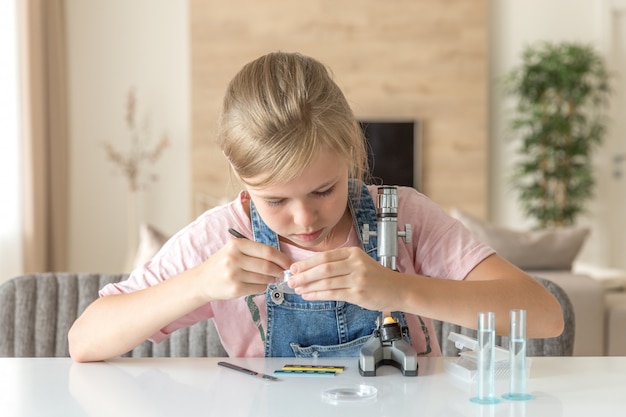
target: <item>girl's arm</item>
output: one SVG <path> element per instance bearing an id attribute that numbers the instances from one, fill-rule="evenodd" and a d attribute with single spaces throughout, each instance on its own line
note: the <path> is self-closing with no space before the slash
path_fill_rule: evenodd
<path id="1" fill-rule="evenodd" d="M 555 297 L 537 281 L 496 254 L 489 256 L 482 261 L 462 280 L 454 280 L 400 273 L 382 266 L 358 248 L 352 247 L 320 253 L 308 259 L 295 263 L 292 267 L 293 274 L 288 284 L 307 300 L 344 300 L 372 310 L 389 311 L 402 311 L 457 324 L 470 328 L 476 328 L 478 311 L 492 311 L 496 313 L 496 330 L 498 334 L 508 335 L 509 309 L 527 309 L 527 337 L 532 338 L 556 337 L 563 331 L 564 325 L 561 307 Z"/>
<path id="2" fill-rule="evenodd" d="M 404 293 L 403 305 L 419 310 L 422 315 L 476 329 L 478 312 L 491 311 L 496 313 L 496 332 L 501 335 L 509 335 L 509 313 L 511 309 L 525 309 L 527 313 L 527 337 L 532 338 L 556 337 L 562 333 L 564 326 L 562 310 L 559 302 L 543 285 L 499 256 L 494 254 L 481 261 L 462 281 L 455 281 L 422 277 L 409 285 L 410 289 Z"/>
<path id="3" fill-rule="evenodd" d="M 162 328 L 211 301 L 232 299 L 265 291 L 267 285 L 275 281 L 275 276 L 282 276 L 282 271 L 290 266 L 290 261 L 287 256 L 270 246 L 243 239 L 233 239 L 203 263 L 185 271 L 156 285 L 131 293 L 101 297 L 92 303 L 75 322 L 69 332 L 68 336 L 70 355 L 75 361 L 80 362 L 104 360 L 127 352 L 158 332 Z"/>

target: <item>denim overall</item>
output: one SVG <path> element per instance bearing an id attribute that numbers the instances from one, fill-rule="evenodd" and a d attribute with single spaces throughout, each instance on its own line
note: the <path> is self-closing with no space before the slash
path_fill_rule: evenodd
<path id="1" fill-rule="evenodd" d="M 275 285 L 270 285 L 266 291 L 267 329 L 265 340 L 265 357 L 358 357 L 363 344 L 370 338 L 376 327 L 376 319 L 382 316 L 380 311 L 371 311 L 343 301 L 307 301 L 297 294 L 284 293 L 278 290 Z M 371 231 L 376 230 L 377 222 L 375 205 L 367 187 L 362 183 L 360 195 L 357 191 L 358 183 L 351 180 L 348 203 L 360 241 L 363 224 L 368 223 Z M 270 245 L 280 249 L 278 235 L 265 224 L 255 209 L 254 204 L 250 202 L 252 228 L 255 241 Z M 376 236 L 372 236 L 366 246 L 362 244 L 363 250 L 378 261 Z M 393 312 L 392 316 L 403 326 L 407 326 L 403 312 Z M 410 338 L 407 334 L 406 340 L 410 344 Z M 262 337 L 264 331 L 259 327 Z"/>

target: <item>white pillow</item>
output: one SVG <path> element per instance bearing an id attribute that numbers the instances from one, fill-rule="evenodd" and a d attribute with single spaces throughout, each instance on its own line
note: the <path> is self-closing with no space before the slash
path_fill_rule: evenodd
<path id="1" fill-rule="evenodd" d="M 583 227 L 574 227 L 552 228 L 530 231 L 520 231 L 497 226 L 480 220 L 473 216 L 457 208 L 453 208 L 450 212 L 452 216 L 460 221 L 479 239 L 494 249 L 499 255 L 523 270 L 571 270 L 573 262 L 578 254 L 590 232 L 589 228 Z"/>
<path id="2" fill-rule="evenodd" d="M 160 249 L 169 238 L 169 237 L 151 225 L 144 223 L 140 225 L 139 236 L 139 242 L 136 254 L 132 264 L 132 269 L 142 265 L 153 257 Z"/>

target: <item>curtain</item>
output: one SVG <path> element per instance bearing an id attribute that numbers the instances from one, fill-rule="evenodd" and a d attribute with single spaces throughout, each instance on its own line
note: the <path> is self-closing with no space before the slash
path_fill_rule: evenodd
<path id="1" fill-rule="evenodd" d="M 65 14 L 64 0 L 24 0 L 19 2 L 20 28 L 22 120 L 23 182 L 23 248 L 25 272 L 62 271 L 67 267 L 68 214 L 69 198 L 68 192 L 69 164 L 68 116 L 66 61 Z"/>
<path id="2" fill-rule="evenodd" d="M 19 155 L 18 104 L 18 94 L 17 9 L 17 3 L 13 1 L 1 1 L 0 6 L 0 92 L 0 126 L 2 126 L 2 136 L 0 140 L 0 283 L 22 273 L 22 261 L 20 223 L 20 211 L 21 204 L 19 190 L 19 165 L 17 155 Z"/>

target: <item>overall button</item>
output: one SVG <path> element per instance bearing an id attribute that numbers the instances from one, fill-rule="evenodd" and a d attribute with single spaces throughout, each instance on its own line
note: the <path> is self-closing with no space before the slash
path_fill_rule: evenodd
<path id="1" fill-rule="evenodd" d="M 277 289 L 273 289 L 271 292 L 271 298 L 274 303 L 275 304 L 279 305 L 283 303 L 284 299 L 284 293 Z"/>

